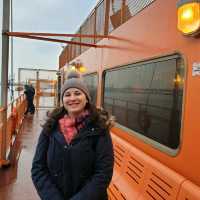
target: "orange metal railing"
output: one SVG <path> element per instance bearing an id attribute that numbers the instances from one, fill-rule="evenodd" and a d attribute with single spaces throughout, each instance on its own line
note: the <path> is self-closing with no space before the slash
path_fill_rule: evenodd
<path id="1" fill-rule="evenodd" d="M 34 79 L 29 79 L 29 84 L 32 84 L 35 88 L 35 101 L 36 109 L 39 109 L 41 107 L 55 107 L 57 103 L 57 80 L 39 79 L 38 80 Z M 45 101 L 46 105 L 43 105 L 42 100 L 44 103 L 45 98 L 48 98 L 48 101 Z M 49 102 L 49 105 L 47 105 L 47 102 Z"/>
<path id="2" fill-rule="evenodd" d="M 25 112 L 27 107 L 27 103 L 26 98 L 24 94 L 22 94 L 12 102 L 8 104 L 9 105 L 5 108 L 0 108 L 0 167 L 9 164 L 9 156 L 12 151 L 12 147 L 14 144 L 15 138 L 19 131 L 23 121 Z M 40 108 L 41 107 L 55 107 L 57 102 L 57 82 L 56 80 L 40 79 L 29 79 L 29 84 L 32 84 L 35 88 L 36 89 L 35 96 L 35 101 L 36 109 Z M 48 101 L 45 100 L 46 96 L 48 99 Z M 49 106 L 48 102 L 50 102 Z"/>
<path id="3" fill-rule="evenodd" d="M 24 113 L 26 109 L 26 102 L 25 95 L 22 95 L 20 96 L 7 106 L 7 108 L 1 108 L 0 111 L 0 166 L 1 166 L 8 163 L 8 162 L 6 159 L 6 158 L 9 153 L 11 149 L 16 135 L 19 131 L 20 127 L 21 127 L 24 116 Z M 7 131 L 6 132 L 5 138 L 3 138 L 3 131 Z M 7 118 L 5 118 L 6 114 L 7 112 Z"/>

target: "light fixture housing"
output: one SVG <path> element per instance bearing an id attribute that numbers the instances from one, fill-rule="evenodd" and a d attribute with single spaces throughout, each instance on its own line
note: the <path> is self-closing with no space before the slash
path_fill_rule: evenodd
<path id="1" fill-rule="evenodd" d="M 83 73 L 87 71 L 87 69 L 80 60 L 75 61 L 77 62 L 72 62 L 69 67 L 70 67 L 70 70 L 77 70 L 78 72 Z"/>
<path id="2" fill-rule="evenodd" d="M 200 0 L 179 0 L 178 4 L 177 2 L 178 25 L 178 30 L 182 32 L 183 34 L 188 35 L 195 35 L 199 34 L 200 30 Z"/>

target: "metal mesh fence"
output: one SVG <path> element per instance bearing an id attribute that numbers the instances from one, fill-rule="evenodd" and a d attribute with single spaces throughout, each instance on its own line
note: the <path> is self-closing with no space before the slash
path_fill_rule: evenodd
<path id="1" fill-rule="evenodd" d="M 104 35 L 104 31 L 105 17 L 105 0 L 101 2 L 96 8 L 96 34 L 99 35 Z M 97 42 L 101 39 L 97 38 L 96 42 Z"/>
<path id="2" fill-rule="evenodd" d="M 85 34 L 96 35 L 104 35 L 108 34 L 115 29 L 127 21 L 133 16 L 137 14 L 143 10 L 145 8 L 155 1 L 156 0 L 101 0 L 85 21 L 81 27 L 79 32 L 77 33 Z M 67 45 L 66 49 L 67 49 L 66 53 L 68 54 L 67 56 L 64 54 L 61 59 L 66 59 L 66 62 L 68 62 L 82 53 L 89 48 L 89 47 L 77 45 Z M 91 44 L 96 43 L 102 39 L 100 38 L 96 38 L 90 37 L 92 38 L 73 38 L 72 41 L 77 41 L 86 43 Z M 60 62 L 60 67 L 62 67 L 63 62 Z M 108 23 L 105 22 L 108 21 Z"/>
<path id="3" fill-rule="evenodd" d="M 75 55 L 77 56 L 81 54 L 81 46 L 79 45 L 74 45 L 75 51 Z M 80 42 L 81 42 L 81 38 L 79 37 L 74 38 L 75 40 L 73 41 Z M 80 30 L 76 33 L 79 34 L 81 33 Z"/>
<path id="4" fill-rule="evenodd" d="M 110 32 L 119 26 L 120 26 L 121 22 L 122 24 L 121 19 L 121 14 L 122 0 L 111 0 L 110 3 L 109 19 L 109 32 Z"/>
<path id="5" fill-rule="evenodd" d="M 153 2 L 154 1 L 156 0 L 126 0 L 126 5 L 128 9 L 125 14 L 125 18 L 127 21 L 130 17 L 135 15 L 141 11 L 147 6 Z"/>
<path id="6" fill-rule="evenodd" d="M 81 28 L 81 34 L 85 34 L 94 35 L 95 33 L 95 12 L 94 12 L 90 15 L 89 19 L 88 17 L 87 19 Z M 81 42 L 85 43 L 94 44 L 94 38 L 81 38 Z M 81 53 L 88 49 L 90 47 L 85 46 L 81 46 Z"/>

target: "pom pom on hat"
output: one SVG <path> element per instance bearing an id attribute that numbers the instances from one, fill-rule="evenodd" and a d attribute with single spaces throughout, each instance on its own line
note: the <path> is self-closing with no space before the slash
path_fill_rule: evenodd
<path id="1" fill-rule="evenodd" d="M 67 78 L 68 80 L 72 78 L 81 78 L 80 74 L 78 72 L 74 70 L 70 72 L 69 73 L 67 76 Z"/>
<path id="2" fill-rule="evenodd" d="M 91 102 L 91 98 L 89 92 L 89 91 L 86 85 L 81 77 L 81 75 L 76 71 L 75 70 L 71 71 L 67 76 L 67 80 L 64 83 L 61 90 L 61 99 L 63 99 L 64 92 L 68 89 L 71 88 L 76 88 L 80 90 L 85 94 L 87 99 L 88 99 L 89 102 Z"/>

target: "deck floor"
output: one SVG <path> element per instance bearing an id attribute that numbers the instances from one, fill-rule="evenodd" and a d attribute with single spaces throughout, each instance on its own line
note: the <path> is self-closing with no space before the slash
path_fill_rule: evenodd
<path id="1" fill-rule="evenodd" d="M 24 121 L 21 131 L 17 136 L 16 141 L 14 145 L 15 149 L 12 155 L 12 164 L 10 168 L 0 169 L 0 200 L 39 200 L 39 198 L 32 183 L 30 169 L 31 171 L 31 165 L 37 142 L 38 137 L 41 130 L 41 126 L 44 122 L 46 110 L 40 110 L 33 116 L 27 116 Z"/>

